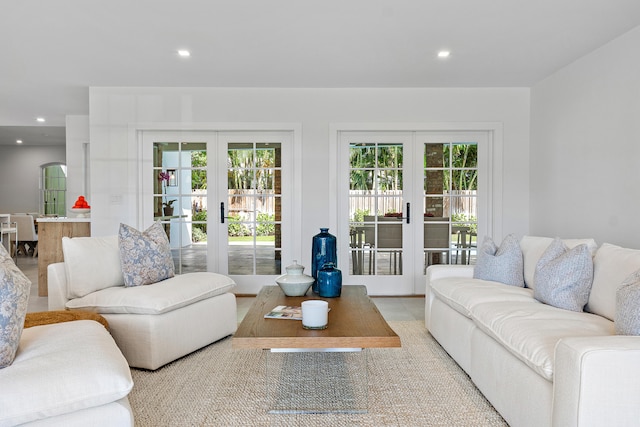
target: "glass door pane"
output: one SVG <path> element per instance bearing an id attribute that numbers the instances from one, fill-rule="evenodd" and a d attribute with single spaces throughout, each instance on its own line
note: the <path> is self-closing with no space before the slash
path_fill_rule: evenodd
<path id="1" fill-rule="evenodd" d="M 403 144 L 384 142 L 349 143 L 349 196 L 350 270 L 353 275 L 402 275 L 403 267 Z"/>
<path id="2" fill-rule="evenodd" d="M 457 263 L 467 264 L 475 263 L 477 232 L 478 146 L 477 142 L 430 142 L 424 144 L 423 156 L 424 170 L 423 203 L 424 229 L 424 272 L 429 265 Z"/>
<path id="3" fill-rule="evenodd" d="M 275 275 L 281 273 L 282 229 L 282 186 L 281 143 L 277 142 L 230 142 L 227 146 L 227 161 L 228 193 L 226 202 L 228 221 L 228 273 L 232 275 Z"/>
<path id="4" fill-rule="evenodd" d="M 154 205 L 154 219 L 162 223 L 169 238 L 177 274 L 195 271 L 207 271 L 207 215 L 208 209 L 207 186 L 207 144 L 203 142 L 182 142 L 155 142 L 153 158 Z"/>

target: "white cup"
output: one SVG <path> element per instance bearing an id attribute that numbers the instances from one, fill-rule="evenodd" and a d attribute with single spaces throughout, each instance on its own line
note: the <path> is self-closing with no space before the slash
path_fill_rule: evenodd
<path id="1" fill-rule="evenodd" d="M 324 329 L 327 327 L 328 319 L 328 302 L 321 300 L 306 300 L 301 303 L 302 313 L 302 326 L 306 329 Z"/>

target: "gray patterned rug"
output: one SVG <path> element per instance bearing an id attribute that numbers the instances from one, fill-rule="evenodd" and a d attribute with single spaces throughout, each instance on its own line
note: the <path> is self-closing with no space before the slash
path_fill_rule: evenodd
<path id="1" fill-rule="evenodd" d="M 230 338 L 224 339 L 153 372 L 133 369 L 134 386 L 130 400 L 137 426 L 437 426 L 506 426 L 505 422 L 475 387 L 468 377 L 432 338 L 420 321 L 388 322 L 401 338 L 402 349 L 370 349 L 364 354 L 340 354 L 333 356 L 297 355 L 303 357 L 292 359 L 291 355 L 275 356 L 259 350 L 232 350 Z M 292 404 L 303 407 L 310 404 L 308 396 L 300 398 L 309 384 L 298 382 L 301 377 L 322 378 L 322 382 L 311 387 L 322 405 L 343 404 L 359 409 L 363 406 L 367 413 L 272 414 L 268 411 Z M 341 383 L 333 374 L 348 378 L 353 387 Z M 307 357 L 320 357 L 329 359 L 308 361 Z"/>

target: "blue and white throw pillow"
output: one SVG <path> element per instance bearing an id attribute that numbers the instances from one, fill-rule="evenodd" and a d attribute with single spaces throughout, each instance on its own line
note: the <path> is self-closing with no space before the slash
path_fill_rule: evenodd
<path id="1" fill-rule="evenodd" d="M 494 281 L 514 286 L 524 287 L 524 267 L 523 256 L 518 239 L 514 234 L 510 234 L 503 239 L 499 249 L 490 237 L 485 237 L 482 244 L 478 250 L 478 254 L 473 277 L 478 279 Z"/>
<path id="2" fill-rule="evenodd" d="M 582 312 L 588 300 L 593 280 L 593 262 L 591 252 L 586 244 L 581 244 L 570 249 L 565 245 L 561 239 L 556 238 L 544 252 L 537 264 L 534 276 L 534 298 L 543 303 L 567 310 Z"/>
<path id="3" fill-rule="evenodd" d="M 30 280 L 19 270 L 5 249 L 3 245 L 0 245 L 0 369 L 9 366 L 14 360 L 19 344 L 24 325 L 26 315 L 31 284 Z"/>
<path id="4" fill-rule="evenodd" d="M 616 293 L 616 302 L 614 322 L 616 334 L 623 335 L 640 335 L 640 269 L 627 277 L 621 284 Z"/>
<path id="5" fill-rule="evenodd" d="M 146 230 L 142 232 L 125 224 L 120 224 L 119 235 L 119 244 L 121 264 L 125 287 L 131 287 L 156 283 L 171 277 L 175 275 L 169 240 L 163 227 L 160 223 L 156 222 Z"/>

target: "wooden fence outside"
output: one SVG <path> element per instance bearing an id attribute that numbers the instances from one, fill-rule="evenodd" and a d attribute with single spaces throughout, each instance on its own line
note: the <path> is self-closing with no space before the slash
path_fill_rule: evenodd
<path id="1" fill-rule="evenodd" d="M 372 215 L 376 214 L 397 213 L 403 212 L 403 206 L 402 191 L 388 191 L 381 195 L 375 196 L 366 191 L 358 190 L 351 190 L 349 200 L 349 210 L 351 218 L 358 211 Z M 275 198 L 272 191 L 240 190 L 235 190 L 228 210 L 230 214 L 241 214 L 248 217 L 254 212 L 258 213 L 263 212 L 273 214 L 275 210 Z M 477 218 L 477 191 L 453 191 L 452 193 L 443 195 L 443 210 L 446 217 L 450 213 L 460 213 Z M 192 197 L 194 209 L 199 210 L 207 210 L 207 203 L 206 190 L 195 190 Z M 414 214 L 418 210 L 423 210 L 423 206 L 415 206 L 412 210 Z"/>

